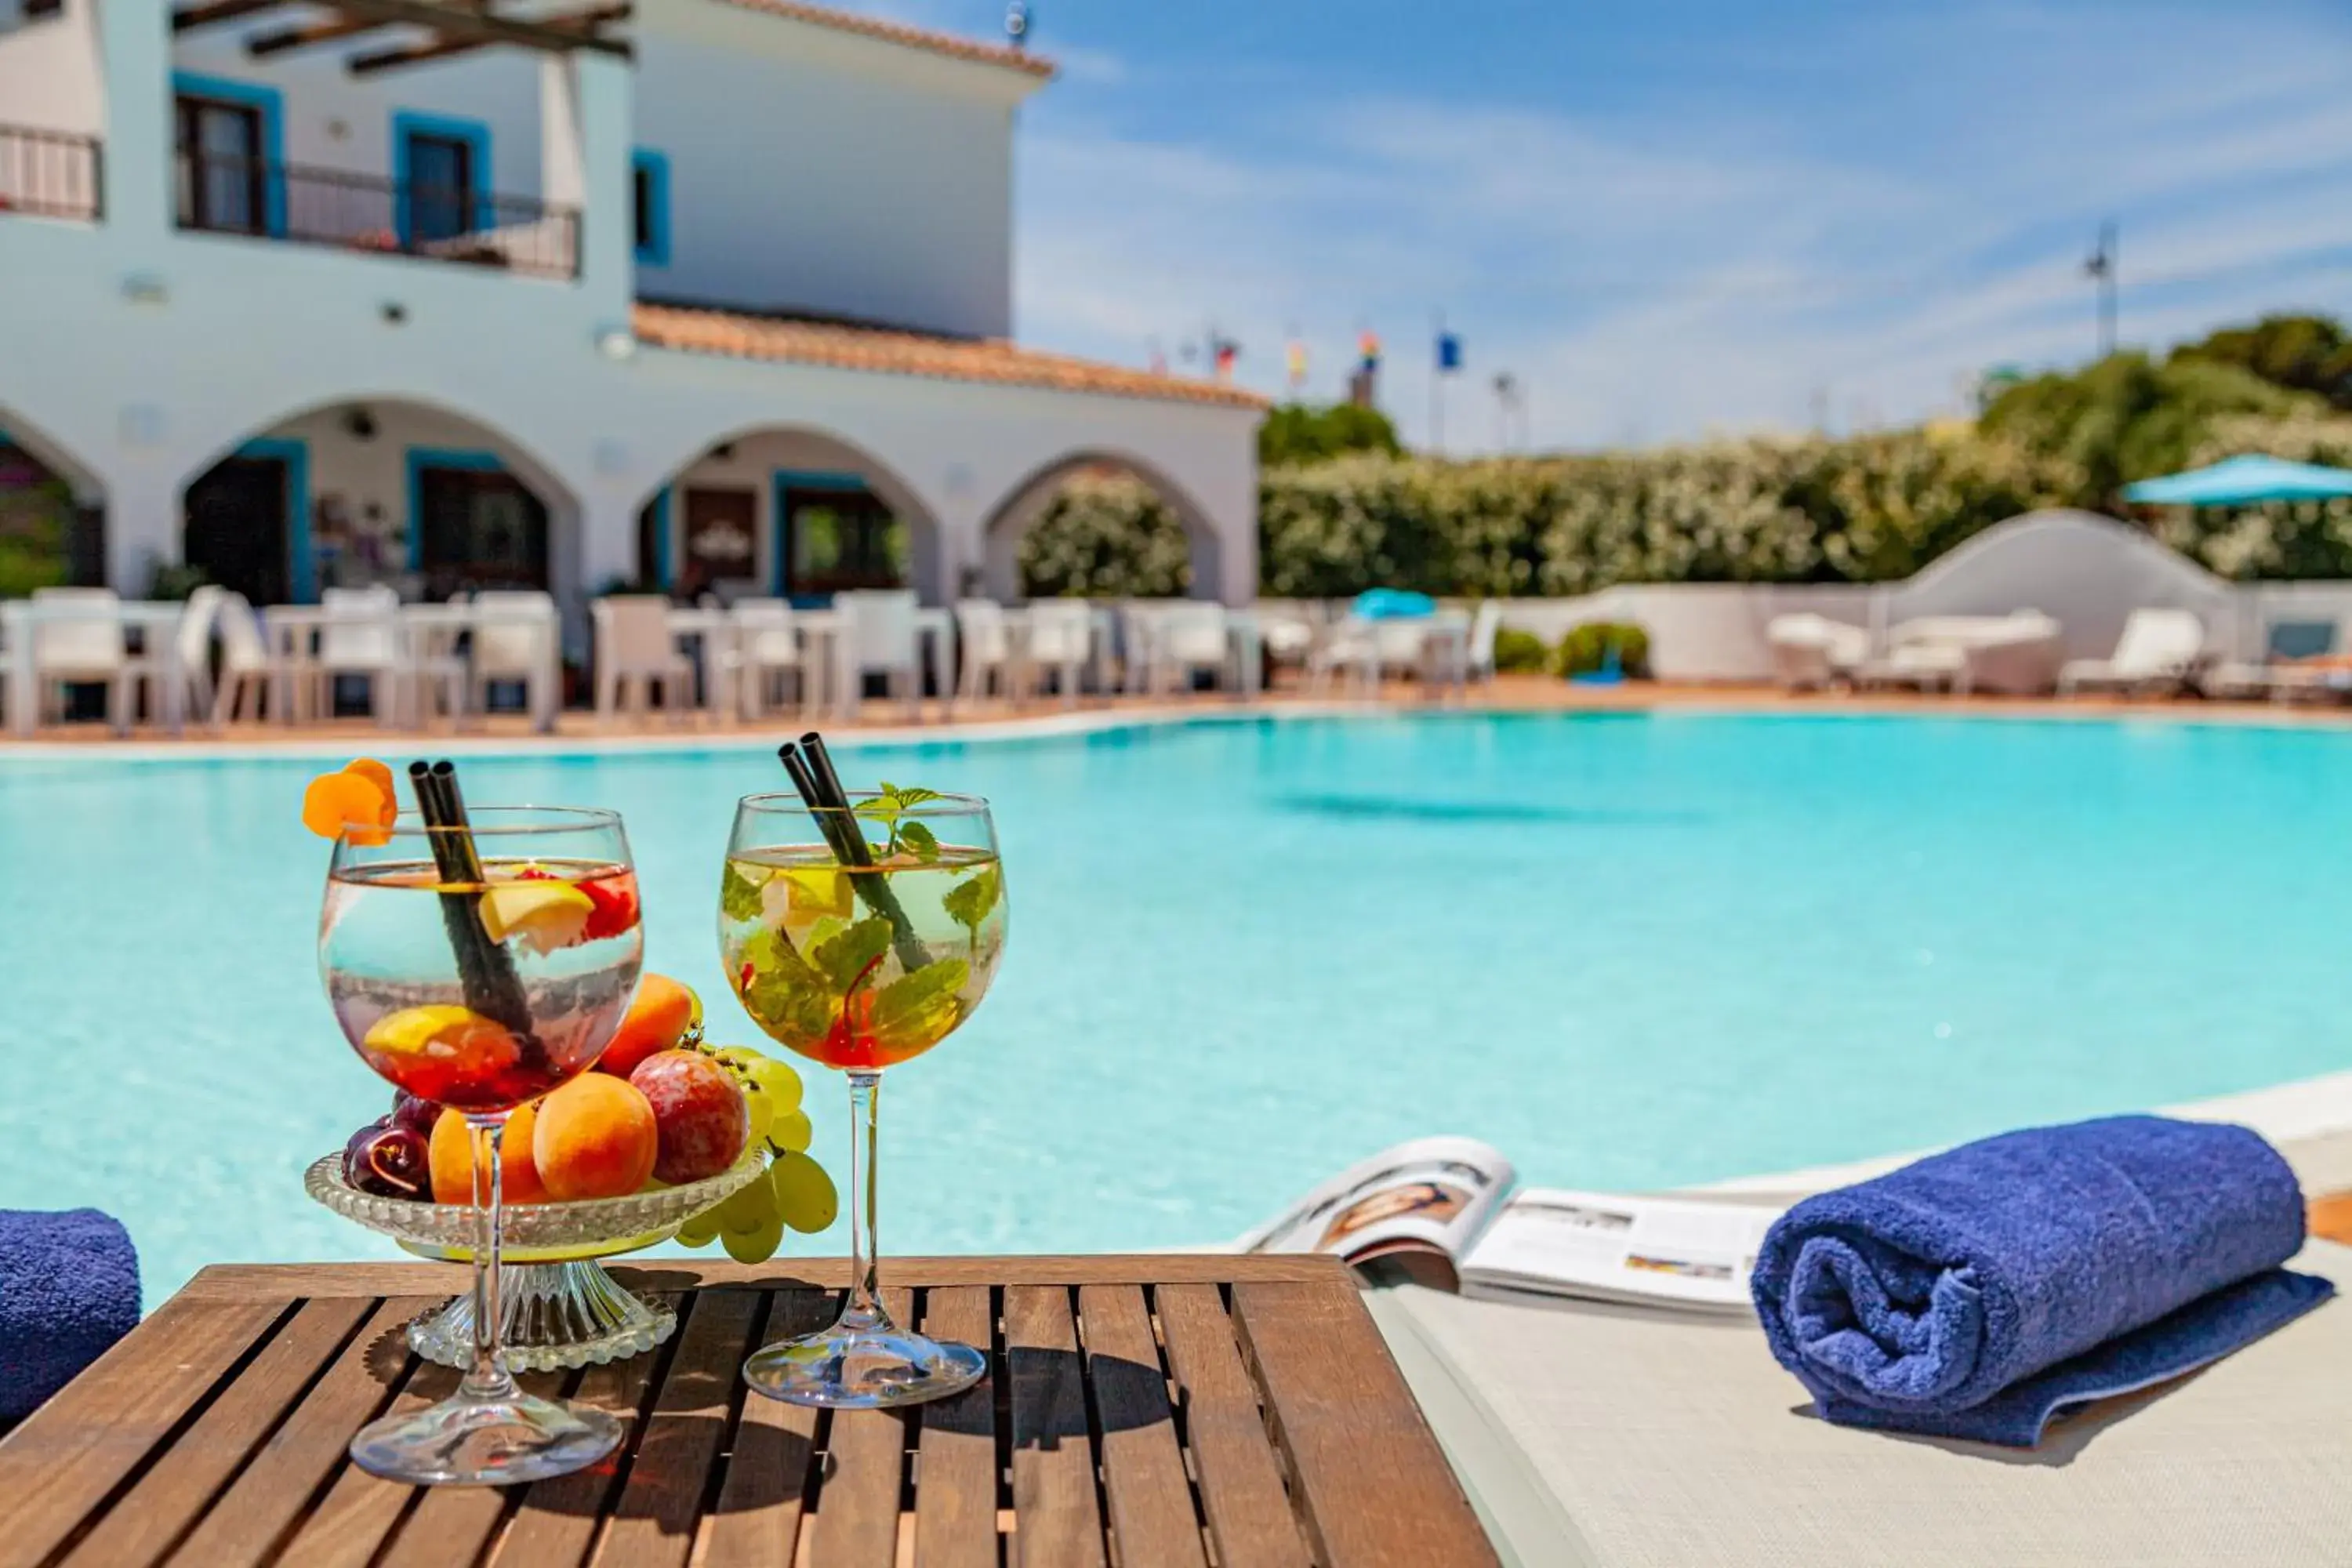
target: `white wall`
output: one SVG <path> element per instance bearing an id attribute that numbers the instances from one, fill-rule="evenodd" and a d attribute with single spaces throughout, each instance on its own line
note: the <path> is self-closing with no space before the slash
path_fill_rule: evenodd
<path id="1" fill-rule="evenodd" d="M 69 0 L 59 16 L 23 23 L 0 33 L 0 123 L 78 135 L 99 135 L 104 124 L 104 96 L 94 31 L 94 0 Z M 0 0 L 13 21 L 16 16 L 15 0 Z"/>
<path id="2" fill-rule="evenodd" d="M 668 261 L 640 265 L 635 289 L 647 297 L 856 319 L 959 334 L 1010 335 L 1012 285 L 1012 141 L 1014 108 L 1036 79 L 707 0 L 643 0 L 635 24 L 634 144 L 659 153 L 668 164 Z M 294 164 L 386 178 L 394 171 L 394 118 L 404 110 L 478 122 L 488 136 L 494 195 L 546 197 L 538 56 L 496 48 L 373 77 L 351 77 L 345 57 L 402 39 L 399 28 L 257 61 L 244 48 L 247 37 L 287 25 L 290 12 L 174 39 L 173 69 L 277 90 L 283 158 Z M 0 107 L 11 101 L 0 73 Z"/>
<path id="3" fill-rule="evenodd" d="M 2101 658 L 2113 651 L 2126 616 L 2137 607 L 2186 608 L 2201 616 L 2211 648 L 2234 658 L 2262 658 L 2271 624 L 2283 621 L 2333 620 L 2339 624 L 2339 647 L 2352 647 L 2352 583 L 2232 584 L 2216 577 L 2139 530 L 2112 519 L 2077 511 L 2050 511 L 2017 518 L 1987 531 L 1904 582 L 1883 584 L 1667 584 L 1619 586 L 1580 598 L 1508 601 L 1504 623 L 1554 640 L 1572 626 L 1592 621 L 1633 622 L 1649 630 L 1654 673 L 1669 680 L 1748 681 L 1769 679 L 1773 668 L 1765 633 L 1773 617 L 1809 611 L 1870 630 L 1882 647 L 1888 628 L 1927 616 L 2004 614 L 2035 608 L 2060 622 L 2067 658 Z"/>
<path id="4" fill-rule="evenodd" d="M 638 290 L 647 297 L 723 303 L 761 310 L 827 314 L 966 335 L 1011 333 L 1011 146 L 1014 105 L 1037 84 L 1034 79 L 704 0 L 643 0 L 638 12 L 637 142 L 668 158 L 673 219 L 671 264 L 641 268 Z"/>

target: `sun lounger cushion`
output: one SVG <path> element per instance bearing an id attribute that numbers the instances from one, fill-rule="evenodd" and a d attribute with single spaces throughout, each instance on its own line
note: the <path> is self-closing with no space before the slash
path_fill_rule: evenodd
<path id="1" fill-rule="evenodd" d="M 2278 1268 L 2304 1245 L 2304 1210 L 2294 1174 L 2276 1151 L 2245 1128 L 2141 1116 L 2029 1130 L 1971 1143 L 1796 1205 L 1769 1234 L 1753 1275 L 1754 1298 L 1774 1355 L 1812 1393 L 1820 1414 L 1835 1422 L 2031 1447 L 2059 1407 L 2155 1384 L 2215 1360 L 2306 1311 L 2333 1291 L 2328 1282 Z"/>
<path id="2" fill-rule="evenodd" d="M 141 1301 L 137 1260 L 128 1234 L 118 1221 L 96 1210 L 86 1208 L 58 1213 L 0 1210 L 0 1426 L 26 1416 L 137 1325 Z"/>

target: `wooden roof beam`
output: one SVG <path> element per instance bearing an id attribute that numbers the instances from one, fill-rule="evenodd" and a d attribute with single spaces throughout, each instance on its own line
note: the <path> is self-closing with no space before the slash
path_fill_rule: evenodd
<path id="1" fill-rule="evenodd" d="M 288 0 L 206 0 L 206 3 L 180 7 L 172 13 L 172 26 L 176 34 L 236 20 L 281 7 Z"/>
<path id="2" fill-rule="evenodd" d="M 391 24 L 367 17 L 343 17 L 336 20 L 288 27 L 253 36 L 247 43 L 248 54 L 258 59 L 297 49 L 328 44 L 384 28 Z"/>
<path id="3" fill-rule="evenodd" d="M 356 58 L 349 63 L 354 74 L 363 74 L 465 51 L 463 47 L 506 45 L 549 52 L 593 51 L 628 59 L 633 52 L 627 41 L 601 36 L 595 29 L 604 23 L 625 19 L 632 8 L 626 4 L 607 5 L 587 11 L 527 20 L 429 0 L 324 0 L 352 21 L 366 18 L 382 25 L 418 26 L 440 36 L 436 43 Z M 249 0 L 215 0 L 215 4 L 242 4 Z"/>
<path id="4" fill-rule="evenodd" d="M 457 29 L 446 29 L 436 41 L 352 57 L 347 65 L 351 74 L 361 77 L 451 58 L 509 40 L 466 34 Z M 591 48 L 628 57 L 630 46 L 620 40 L 602 37 L 595 30 L 604 25 L 627 19 L 633 7 L 624 0 L 588 10 L 540 19 L 533 26 L 560 34 L 559 40 L 530 46 L 552 50 Z"/>

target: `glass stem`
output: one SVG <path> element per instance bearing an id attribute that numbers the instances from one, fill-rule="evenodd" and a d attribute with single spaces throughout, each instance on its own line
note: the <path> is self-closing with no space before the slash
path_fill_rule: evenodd
<path id="1" fill-rule="evenodd" d="M 851 1092 L 852 1132 L 849 1179 L 853 1212 L 851 1232 L 851 1282 L 838 1325 L 856 1330 L 887 1330 L 893 1327 L 878 1296 L 878 1241 L 877 1234 L 877 1175 L 878 1070 L 850 1070 L 847 1075 Z"/>
<path id="2" fill-rule="evenodd" d="M 502 1184 L 501 1152 L 505 1114 L 467 1117 L 473 1145 L 475 1243 L 472 1250 L 474 1352 L 473 1364 L 459 1387 L 462 1396 L 478 1400 L 506 1399 L 515 1394 L 516 1387 L 502 1361 L 499 1345 L 501 1309 L 499 1266 L 502 1245 Z"/>

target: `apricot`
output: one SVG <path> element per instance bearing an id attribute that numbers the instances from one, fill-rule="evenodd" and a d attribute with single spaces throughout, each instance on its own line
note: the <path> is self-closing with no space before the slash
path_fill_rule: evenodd
<path id="1" fill-rule="evenodd" d="M 595 1065 L 600 1071 L 626 1079 L 646 1058 L 676 1047 L 701 1013 L 698 995 L 684 984 L 656 973 L 644 973 L 623 1021 Z"/>
<path id="2" fill-rule="evenodd" d="M 470 1132 L 464 1116 L 455 1110 L 445 1110 L 435 1122 L 429 1142 L 429 1160 L 434 1200 L 436 1204 L 470 1205 L 474 1200 Z M 501 1170 L 505 1205 L 541 1204 L 550 1199 L 534 1158 L 535 1104 L 524 1104 L 509 1116 L 501 1146 Z"/>
<path id="3" fill-rule="evenodd" d="M 383 803 L 380 812 L 380 826 L 391 827 L 396 819 L 398 796 L 394 777 L 388 765 L 374 758 L 358 758 L 345 764 L 342 773 L 368 779 L 381 792 Z"/>
<path id="4" fill-rule="evenodd" d="M 658 1152 L 657 1125 L 653 1109 L 644 1094 L 623 1079 L 588 1072 L 560 1088 L 541 1100 L 532 1141 L 537 1172 L 551 1196 L 562 1202 L 625 1196 L 640 1190 L 652 1174 Z"/>

